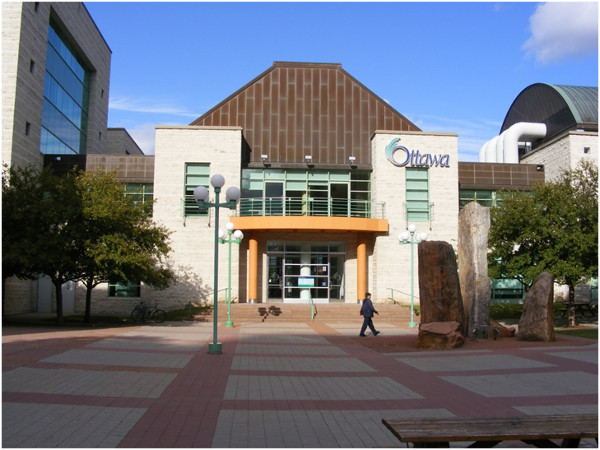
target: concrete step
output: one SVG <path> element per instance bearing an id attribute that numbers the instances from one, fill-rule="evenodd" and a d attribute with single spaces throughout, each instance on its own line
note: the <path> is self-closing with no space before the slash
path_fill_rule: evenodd
<path id="1" fill-rule="evenodd" d="M 310 304 L 264 303 L 253 304 L 241 303 L 232 303 L 231 308 L 231 318 L 234 323 L 252 323 L 267 322 L 271 323 L 304 322 L 311 320 L 311 308 Z M 339 322 L 355 323 L 361 320 L 359 304 L 314 304 L 314 322 Z M 410 318 L 410 310 L 407 306 L 386 304 L 374 304 L 379 313 L 374 319 L 391 323 L 407 323 Z M 219 303 L 218 308 L 218 323 L 224 323 L 227 319 L 227 304 Z M 201 321 L 213 321 L 212 314 L 202 315 Z"/>

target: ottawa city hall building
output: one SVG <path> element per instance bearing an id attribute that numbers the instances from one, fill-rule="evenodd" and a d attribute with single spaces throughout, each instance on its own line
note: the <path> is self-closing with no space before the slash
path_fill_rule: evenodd
<path id="1" fill-rule="evenodd" d="M 212 300 L 216 208 L 200 208 L 192 195 L 197 186 L 205 186 L 216 201 L 210 178 L 219 173 L 225 180 L 219 202 L 224 202 L 227 188 L 237 186 L 242 194 L 234 209 L 219 208 L 219 228 L 230 222 L 245 235 L 239 244 L 233 242 L 230 261 L 227 245 L 219 245 L 218 273 L 219 299 L 225 301 L 230 266 L 232 295 L 234 302 L 263 303 L 355 303 L 369 290 L 377 302 L 409 300 L 411 288 L 411 245 L 401 245 L 397 237 L 412 224 L 430 240 L 445 241 L 457 247 L 459 213 L 463 205 L 474 200 L 490 207 L 500 189 L 529 189 L 534 182 L 544 181 L 547 167 L 573 168 L 582 158 L 597 161 L 597 89 L 539 84 L 524 90 L 508 113 L 501 134 L 482 148 L 479 162 L 458 162 L 457 134 L 423 131 L 337 64 L 277 62 L 187 126 L 156 126 L 155 155 L 143 155 L 125 130 L 106 128 L 111 52 L 83 5 L 76 3 L 3 4 L 3 33 L 21 34 L 21 40 L 3 40 L 3 74 L 15 73 L 10 84 L 4 76 L 3 80 L 3 162 L 14 165 L 51 165 L 60 171 L 76 165 L 87 170 L 115 171 L 126 184 L 126 192 L 153 203 L 153 221 L 170 229 L 172 250 L 168 262 L 178 279 L 165 291 L 157 291 L 134 280 L 124 284 L 98 286 L 93 293 L 92 314 L 127 314 L 138 300 L 157 301 L 167 310 Z M 6 312 L 53 311 L 51 288 L 43 277 L 31 283 L 8 280 L 6 292 Z M 85 290 L 72 284 L 72 300 L 66 297 L 65 312 L 83 313 Z"/>

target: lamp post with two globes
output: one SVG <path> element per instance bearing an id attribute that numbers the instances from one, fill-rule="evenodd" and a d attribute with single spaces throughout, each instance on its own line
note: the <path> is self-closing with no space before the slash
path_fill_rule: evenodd
<path id="1" fill-rule="evenodd" d="M 219 207 L 226 207 L 230 209 L 235 209 L 240 196 L 240 192 L 238 188 L 233 186 L 228 188 L 226 192 L 226 203 L 219 203 L 219 197 L 221 190 L 225 183 L 224 177 L 219 174 L 214 174 L 211 179 L 210 182 L 213 187 L 215 195 L 215 199 L 214 203 L 208 202 L 209 192 L 207 188 L 203 186 L 197 186 L 194 190 L 194 197 L 197 203 L 200 208 L 209 208 L 213 207 L 215 210 L 215 225 L 214 248 L 214 294 L 213 317 L 213 342 L 209 344 L 209 354 L 222 354 L 222 344 L 217 342 L 218 310 L 218 264 L 219 224 Z"/>
<path id="2" fill-rule="evenodd" d="M 228 317 L 225 323 L 225 327 L 233 327 L 233 323 L 231 319 L 231 244 L 233 243 L 240 244 L 243 238 L 243 233 L 241 230 L 237 230 L 233 231 L 235 225 L 231 222 L 226 223 L 227 235 L 227 239 L 225 239 L 226 233 L 219 229 L 219 242 L 223 244 L 226 243 L 228 244 L 228 256 L 229 254 L 228 263 Z"/>
<path id="3" fill-rule="evenodd" d="M 427 238 L 427 233 L 423 232 L 419 233 L 415 240 L 416 227 L 413 223 L 408 226 L 408 231 L 405 231 L 399 234 L 398 239 L 400 244 L 411 244 L 411 294 L 410 317 L 409 327 L 415 327 L 416 325 L 414 318 L 414 245 L 426 240 Z"/>

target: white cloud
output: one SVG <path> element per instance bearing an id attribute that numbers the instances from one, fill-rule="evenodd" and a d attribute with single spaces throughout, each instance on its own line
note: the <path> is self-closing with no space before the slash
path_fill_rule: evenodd
<path id="1" fill-rule="evenodd" d="M 555 3 L 551 2 L 539 5 L 535 12 L 530 18 L 530 25 L 531 37 L 524 43 L 523 48 L 527 54 L 535 56 L 536 60 L 544 64 L 561 61 L 570 58 L 580 58 L 598 51 L 598 6 L 596 2 L 583 3 L 565 2 Z"/>
<path id="2" fill-rule="evenodd" d="M 139 124 L 132 128 L 127 128 L 127 130 L 133 139 L 138 145 L 146 155 L 153 155 L 155 152 L 155 124 L 144 123 L 146 124 Z"/>
<path id="3" fill-rule="evenodd" d="M 196 118 L 202 115 L 176 106 L 158 103 L 154 101 L 150 101 L 145 99 L 134 99 L 126 97 L 117 97 L 109 101 L 109 109 L 141 113 L 158 114 Z"/>

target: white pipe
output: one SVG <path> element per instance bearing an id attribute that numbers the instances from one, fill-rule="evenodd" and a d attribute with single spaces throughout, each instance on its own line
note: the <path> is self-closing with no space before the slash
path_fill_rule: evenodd
<path id="1" fill-rule="evenodd" d="M 500 163 L 504 163 L 504 138 L 506 131 L 505 131 L 497 137 L 497 139 L 495 149 L 495 162 Z"/>
<path id="2" fill-rule="evenodd" d="M 533 139 L 546 137 L 547 129 L 545 123 L 539 123 L 521 122 L 513 125 L 502 133 L 503 141 L 503 161 L 498 162 L 513 163 L 519 163 L 518 144 L 519 141 L 530 141 Z"/>

